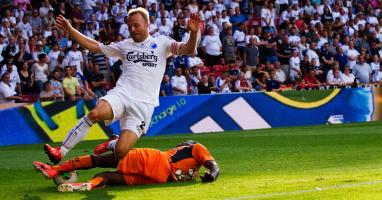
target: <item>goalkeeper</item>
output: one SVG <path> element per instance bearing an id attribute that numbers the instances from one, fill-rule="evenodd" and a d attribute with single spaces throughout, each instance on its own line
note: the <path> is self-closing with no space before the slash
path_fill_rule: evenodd
<path id="1" fill-rule="evenodd" d="M 199 170 L 202 165 L 209 170 L 199 177 L 204 182 L 212 182 L 216 180 L 219 174 L 219 167 L 209 152 L 207 148 L 195 141 L 187 140 L 173 149 L 163 152 L 159 150 L 148 148 L 139 148 L 131 149 L 126 156 L 119 160 L 113 154 L 93 155 L 89 155 L 78 157 L 68 160 L 57 166 L 53 166 L 36 161 L 33 164 L 37 170 L 41 171 L 49 180 L 62 173 L 74 170 L 89 169 L 97 167 L 104 168 L 115 168 L 118 170 L 111 172 L 109 171 L 96 174 L 94 178 L 84 183 L 65 183 L 58 186 L 58 190 L 62 192 L 75 191 L 85 191 L 92 190 L 96 188 L 102 188 L 108 185 L 129 185 L 148 184 L 172 182 L 187 181 L 194 180 L 197 175 Z"/>

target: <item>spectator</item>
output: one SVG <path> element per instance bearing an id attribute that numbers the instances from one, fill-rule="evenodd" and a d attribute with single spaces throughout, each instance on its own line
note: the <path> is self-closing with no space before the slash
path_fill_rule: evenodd
<path id="1" fill-rule="evenodd" d="M 251 69 L 256 67 L 258 65 L 259 61 L 259 52 L 257 46 L 255 45 L 256 41 L 256 39 L 255 37 L 251 37 L 250 40 L 250 42 L 246 47 L 244 51 L 243 62 L 243 64 L 251 68 Z"/>
<path id="2" fill-rule="evenodd" d="M 65 100 L 75 101 L 76 100 L 81 99 L 81 93 L 78 80 L 74 77 L 72 75 L 72 68 L 70 67 L 66 67 L 65 70 L 65 76 L 62 83 L 64 91 Z"/>
<path id="3" fill-rule="evenodd" d="M 43 45 L 44 45 L 42 41 L 38 41 L 36 44 L 36 47 L 33 53 L 31 53 L 32 55 L 33 60 L 37 62 L 39 61 L 38 56 L 39 55 L 46 52 L 43 51 Z"/>
<path id="4" fill-rule="evenodd" d="M 376 75 L 374 81 L 375 82 L 380 86 L 382 86 L 382 68 L 380 68 L 380 69 Z"/>
<path id="5" fill-rule="evenodd" d="M 380 68 L 380 60 L 378 55 L 377 54 L 373 55 L 372 60 L 372 62 L 370 64 L 370 65 L 372 72 L 372 79 L 373 81 L 380 70 L 381 66 Z"/>
<path id="6" fill-rule="evenodd" d="M 10 75 L 10 73 L 6 72 L 1 76 L 0 89 L 0 103 L 15 103 L 15 100 L 22 100 L 22 97 L 16 95 L 16 93 L 11 87 L 9 83 Z"/>
<path id="7" fill-rule="evenodd" d="M 23 38 L 21 38 L 18 47 L 19 47 L 19 51 L 15 56 L 15 62 L 16 66 L 20 67 L 24 62 L 27 62 L 29 66 L 30 65 L 33 64 L 34 61 L 32 55 L 29 53 L 28 52 L 26 48 L 25 41 Z"/>
<path id="8" fill-rule="evenodd" d="M 29 17 L 30 16 L 26 15 L 22 18 L 22 21 L 17 24 L 17 28 L 19 28 L 22 32 L 22 38 L 23 36 L 26 40 L 27 39 L 33 36 L 33 32 L 31 24 L 29 22 Z"/>
<path id="9" fill-rule="evenodd" d="M 71 49 L 67 54 L 65 59 L 67 60 L 68 66 L 74 66 L 76 67 L 76 71 L 82 75 L 83 75 L 83 64 L 84 66 L 82 52 L 77 50 L 78 43 L 75 41 L 73 41 L 71 47 Z"/>
<path id="10" fill-rule="evenodd" d="M 297 76 L 302 76 L 300 65 L 300 61 L 299 54 L 297 49 L 293 49 L 295 50 L 292 50 L 292 56 L 289 60 L 289 64 L 290 70 L 289 77 L 292 82 L 294 82 L 295 81 Z"/>
<path id="11" fill-rule="evenodd" d="M 315 59 L 316 62 L 316 66 L 320 66 L 319 57 L 315 50 L 316 47 L 316 43 L 314 42 L 313 41 L 310 45 L 309 49 L 307 50 L 306 54 L 308 57 L 310 62 L 312 62 L 312 59 Z"/>
<path id="12" fill-rule="evenodd" d="M 34 63 L 32 67 L 32 75 L 34 83 L 34 85 L 36 88 L 38 93 L 40 93 L 43 89 L 43 85 L 48 79 L 47 77 L 49 73 L 49 69 L 47 63 L 47 55 L 44 53 L 40 53 L 38 56 L 38 62 Z"/>
<path id="13" fill-rule="evenodd" d="M 218 63 L 222 50 L 222 45 L 220 40 L 218 36 L 214 35 L 213 30 L 214 29 L 210 27 L 209 29 L 208 27 L 208 35 L 205 36 L 202 44 L 204 51 L 206 54 L 206 62 L 207 66 L 213 66 L 213 65 Z"/>
<path id="14" fill-rule="evenodd" d="M 329 69 L 330 71 L 332 64 L 333 66 L 334 60 L 332 53 L 330 51 L 330 47 L 329 43 L 325 43 L 324 46 L 323 50 L 322 50 L 320 55 L 323 67 L 324 75 L 326 75 L 328 71 Z"/>
<path id="15" fill-rule="evenodd" d="M 170 37 L 172 34 L 171 26 L 168 23 L 167 25 L 167 21 L 165 17 L 161 17 L 161 22 L 158 28 L 159 29 L 159 33 L 160 35 L 164 35 Z"/>
<path id="16" fill-rule="evenodd" d="M 92 68 L 92 72 L 89 79 L 89 82 L 93 91 L 94 91 L 95 97 L 97 99 L 98 99 L 103 96 L 105 96 L 107 92 L 106 91 L 105 89 L 107 85 L 107 82 L 102 73 L 100 72 L 99 65 L 95 64 Z"/>
<path id="17" fill-rule="evenodd" d="M 279 81 L 276 80 L 276 76 L 275 71 L 271 71 L 269 75 L 267 74 L 265 74 L 266 80 L 267 78 L 266 83 L 266 91 L 279 91 L 280 87 L 280 85 Z"/>
<path id="18" fill-rule="evenodd" d="M 352 69 L 353 69 L 356 64 L 357 59 L 360 54 L 355 48 L 354 50 L 354 42 L 350 41 L 349 43 L 349 47 L 345 53 L 346 57 L 347 55 L 348 61 L 349 62 L 347 62 L 351 70 Z"/>
<path id="19" fill-rule="evenodd" d="M 321 82 L 316 78 L 316 73 L 314 69 L 312 69 L 314 68 L 310 69 L 309 73 L 307 73 L 304 77 L 305 88 L 308 89 L 317 89 L 321 86 Z"/>
<path id="20" fill-rule="evenodd" d="M 346 86 L 350 86 L 354 85 L 355 81 L 355 76 L 349 71 L 351 71 L 350 67 L 346 66 L 345 65 L 344 71 L 345 72 L 341 74 L 341 79 L 344 83 Z"/>
<path id="21" fill-rule="evenodd" d="M 57 96 L 64 97 L 64 93 L 63 86 L 60 80 L 59 81 L 60 75 L 60 71 L 58 70 L 54 70 L 52 73 L 52 79 L 50 81 L 51 84 L 53 89 L 53 93 Z"/>
<path id="22" fill-rule="evenodd" d="M 12 37 L 12 32 L 10 27 L 10 23 L 8 19 L 4 18 L 2 20 L 2 25 L 0 27 L 0 34 L 4 36 L 6 39 L 10 39 L 8 38 Z"/>
<path id="23" fill-rule="evenodd" d="M 250 92 L 252 90 L 252 86 L 250 82 L 246 79 L 244 74 L 242 73 L 241 72 L 238 76 L 238 78 L 235 83 L 236 86 L 234 87 L 240 92 Z"/>
<path id="24" fill-rule="evenodd" d="M 80 73 L 76 71 L 76 67 L 74 66 L 72 66 L 72 76 L 77 78 L 77 79 L 79 83 L 80 94 L 79 92 L 80 97 L 86 100 L 92 100 L 95 98 L 95 94 L 94 93 L 90 88 L 91 87 L 85 77 L 85 76 Z"/>
<path id="25" fill-rule="evenodd" d="M 10 85 L 12 91 L 16 91 L 20 96 L 22 93 L 20 83 L 20 79 L 19 74 L 17 68 L 13 63 L 13 59 L 9 59 L 5 62 L 7 63 L 1 68 L 1 74 L 8 73 L 9 73 L 9 79 L 7 80 L 9 85 Z"/>
<path id="26" fill-rule="evenodd" d="M 175 72 L 175 76 L 171 77 L 171 84 L 173 88 L 172 87 L 174 96 L 183 95 L 187 95 L 187 82 L 186 78 L 182 75 L 182 69 L 180 68 L 176 68 Z"/>
<path id="27" fill-rule="evenodd" d="M 41 101 L 50 101 L 61 100 L 64 98 L 58 94 L 54 92 L 53 87 L 50 81 L 47 81 L 43 84 L 44 90 L 40 92 L 39 97 Z"/>
<path id="28" fill-rule="evenodd" d="M 336 49 L 337 53 L 334 57 L 334 61 L 335 59 L 339 64 L 340 69 L 342 72 L 347 64 L 348 60 L 347 56 L 343 53 L 343 49 L 341 47 L 337 47 Z"/>
<path id="29" fill-rule="evenodd" d="M 89 64 L 89 68 L 92 69 L 94 65 L 98 65 L 99 71 L 103 76 L 107 83 L 110 83 L 110 78 L 111 74 L 109 66 L 108 60 L 105 55 L 106 54 L 100 53 L 89 53 L 87 57 L 88 59 Z"/>
<path id="30" fill-rule="evenodd" d="M 123 36 L 124 39 L 128 39 L 130 35 L 129 32 L 127 22 L 128 21 L 127 18 L 128 20 L 127 16 L 125 16 L 124 21 L 124 23 L 120 26 L 119 31 L 119 35 Z"/>
<path id="31" fill-rule="evenodd" d="M 280 68 L 280 64 L 279 62 L 275 62 L 273 66 L 274 66 L 275 77 L 275 81 L 276 79 L 280 84 L 284 83 L 287 79 L 285 72 Z"/>
<path id="32" fill-rule="evenodd" d="M 19 50 L 17 46 L 16 45 L 16 38 L 14 36 L 10 36 L 8 39 L 8 44 L 3 50 L 1 54 L 5 61 L 6 60 L 11 59 L 15 60 L 16 54 L 17 54 Z M 3 35 L 1 32 L 0 34 Z"/>
<path id="33" fill-rule="evenodd" d="M 243 59 L 243 55 L 245 50 L 246 43 L 245 42 L 245 31 L 244 24 L 242 23 L 240 23 L 238 27 L 235 31 L 233 35 L 233 37 L 235 41 L 235 46 L 236 44 L 238 54 L 241 60 Z"/>
<path id="34" fill-rule="evenodd" d="M 39 11 L 36 9 L 35 8 L 32 12 L 32 17 L 30 19 L 30 24 L 32 27 L 32 31 L 34 34 L 37 33 L 41 33 L 42 31 L 42 22 L 41 18 L 39 14 Z"/>
<path id="35" fill-rule="evenodd" d="M 262 47 L 264 48 L 260 48 L 260 55 L 263 55 L 266 63 L 273 63 L 278 61 L 276 54 L 276 41 L 271 35 L 269 31 L 267 32 L 265 32 L 265 36 L 264 37 L 266 42 Z"/>
<path id="36" fill-rule="evenodd" d="M 370 65 L 365 62 L 365 57 L 363 56 L 359 56 L 358 62 L 354 67 L 352 72 L 355 76 L 359 83 L 364 84 L 369 84 L 371 80 L 371 75 L 372 71 Z"/>
<path id="37" fill-rule="evenodd" d="M 203 74 L 200 82 L 198 82 L 197 86 L 198 90 L 198 94 L 210 94 L 214 89 L 214 85 L 207 80 L 209 79 L 208 75 L 204 74 L 204 76 Z"/>
<path id="38" fill-rule="evenodd" d="M 204 64 L 202 60 L 194 54 L 193 54 L 189 57 L 188 58 L 188 67 L 190 68 L 199 67 L 199 68 L 204 66 Z"/>
<path id="39" fill-rule="evenodd" d="M 163 77 L 163 78 L 160 88 L 160 96 L 173 96 L 173 87 L 170 81 L 170 77 L 169 76 L 165 74 Z"/>
<path id="40" fill-rule="evenodd" d="M 287 35 L 283 35 L 282 38 L 282 42 L 278 45 L 277 50 L 278 50 L 277 52 L 278 60 L 279 60 L 281 65 L 281 69 L 286 73 L 284 74 L 289 74 L 290 72 L 290 65 L 289 61 L 291 57 L 292 53 L 292 49 L 288 41 L 288 37 Z"/>
<path id="41" fill-rule="evenodd" d="M 327 81 L 326 82 L 328 86 L 335 87 L 341 87 L 345 86 L 345 82 L 341 77 L 341 73 L 339 69 L 335 69 L 334 71 L 333 69 L 333 75 L 328 77 Z"/>
<path id="42" fill-rule="evenodd" d="M 29 70 L 29 67 L 27 62 L 25 62 L 21 65 L 21 69 L 18 74 L 19 74 L 20 80 L 20 84 L 21 90 L 23 94 L 32 94 L 33 92 L 33 83 L 32 74 Z"/>
<path id="43" fill-rule="evenodd" d="M 229 75 L 228 72 L 223 72 L 220 77 L 217 77 L 215 81 L 215 85 L 218 92 L 225 93 L 229 93 L 231 92 L 230 89 L 231 86 L 230 85 Z"/>
<path id="44" fill-rule="evenodd" d="M 59 51 L 59 47 L 58 43 L 53 43 L 52 45 L 52 49 L 49 51 L 48 56 L 49 64 L 49 68 L 50 72 L 54 72 L 52 71 L 56 70 L 56 67 L 59 66 L 59 56 L 61 53 L 60 49 Z"/>
<path id="45" fill-rule="evenodd" d="M 235 61 L 236 59 L 236 48 L 235 41 L 232 35 L 232 29 L 228 28 L 225 36 L 223 36 L 222 41 L 222 47 L 224 60 L 227 62 L 230 61 Z"/>
<path id="46" fill-rule="evenodd" d="M 1 52 L 3 52 L 3 51 L 6 46 L 6 44 L 4 42 L 4 36 L 0 34 L 0 63 L 2 63 L 4 59 L 2 55 L 1 56 Z"/>

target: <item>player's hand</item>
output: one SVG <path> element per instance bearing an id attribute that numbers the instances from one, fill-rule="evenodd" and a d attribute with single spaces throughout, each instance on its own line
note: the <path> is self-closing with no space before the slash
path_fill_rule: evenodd
<path id="1" fill-rule="evenodd" d="M 190 31 L 197 32 L 199 31 L 200 23 L 200 18 L 198 14 L 192 13 L 188 22 L 188 28 Z"/>
<path id="2" fill-rule="evenodd" d="M 203 183 L 204 182 L 211 182 L 215 181 L 215 178 L 209 173 L 211 172 L 205 172 L 203 176 L 200 176 L 200 177 Z"/>
<path id="3" fill-rule="evenodd" d="M 62 15 L 58 15 L 60 16 L 56 17 L 57 26 L 64 31 L 68 33 L 69 33 L 72 26 L 71 25 L 69 21 L 70 20 L 68 20 L 64 17 Z"/>

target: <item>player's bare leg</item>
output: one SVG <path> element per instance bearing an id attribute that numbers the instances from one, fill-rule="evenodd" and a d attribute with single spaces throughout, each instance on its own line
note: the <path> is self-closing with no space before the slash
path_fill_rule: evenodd
<path id="1" fill-rule="evenodd" d="M 44 150 L 48 155 L 50 160 L 55 164 L 57 163 L 73 148 L 86 136 L 91 126 L 96 123 L 102 120 L 113 120 L 113 113 L 112 109 L 110 105 L 107 101 L 100 100 L 94 109 L 93 109 L 77 123 L 77 124 L 67 135 L 62 143 L 61 147 L 52 147 L 47 144 L 44 145 Z"/>
<path id="2" fill-rule="evenodd" d="M 133 146 L 134 146 L 138 139 L 138 137 L 136 133 L 130 130 L 122 130 L 120 136 L 118 140 L 116 140 L 113 152 L 114 152 L 115 156 L 120 159 L 124 157 Z"/>

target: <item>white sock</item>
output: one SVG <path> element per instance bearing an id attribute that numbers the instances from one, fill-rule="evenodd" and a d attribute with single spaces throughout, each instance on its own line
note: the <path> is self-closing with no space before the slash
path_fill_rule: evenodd
<path id="1" fill-rule="evenodd" d="M 83 140 L 83 139 L 87 134 L 90 128 L 93 124 L 88 118 L 87 116 L 84 116 L 77 124 L 66 136 L 60 148 L 60 152 L 63 158 L 72 148 L 74 148 L 76 144 Z"/>
<path id="2" fill-rule="evenodd" d="M 118 139 L 116 139 L 111 141 L 110 141 L 108 145 L 108 149 L 112 151 L 114 154 L 115 150 L 115 147 Z"/>

